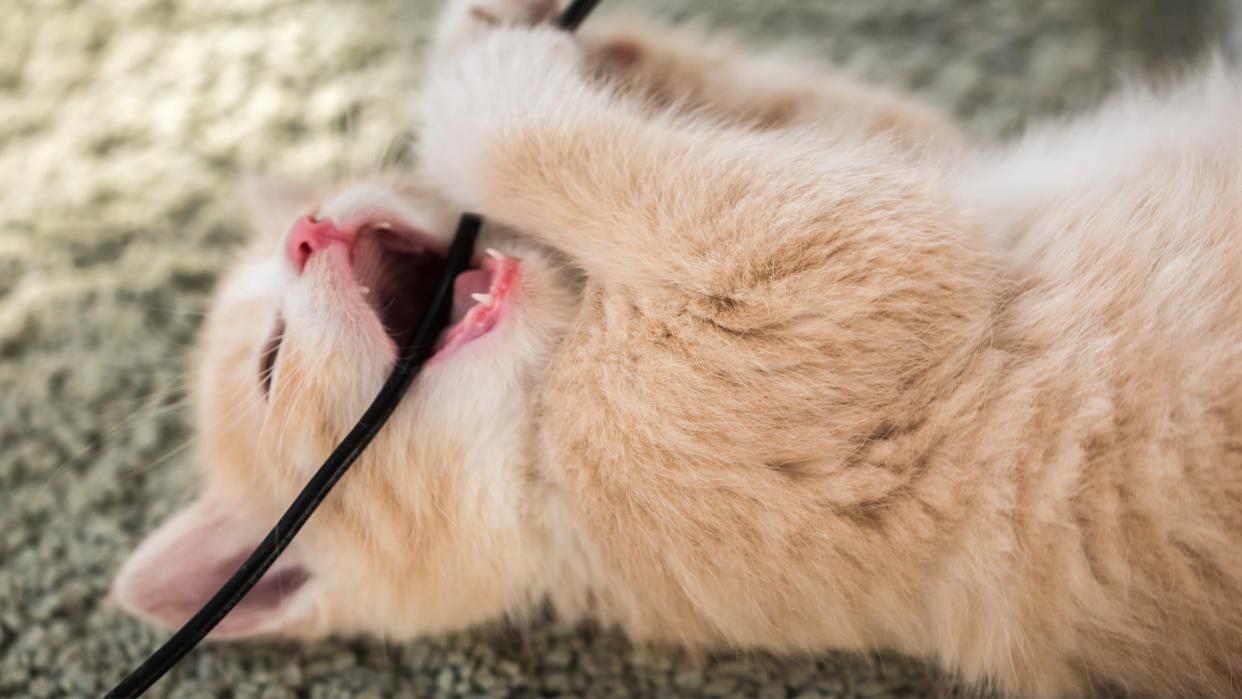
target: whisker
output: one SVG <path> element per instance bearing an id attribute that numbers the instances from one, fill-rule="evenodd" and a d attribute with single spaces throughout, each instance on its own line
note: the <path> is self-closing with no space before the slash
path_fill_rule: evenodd
<path id="1" fill-rule="evenodd" d="M 201 429 L 196 431 L 192 436 L 154 461 L 136 469 L 140 473 L 148 473 L 183 451 L 198 441 L 203 433 Z M 230 420 L 228 424 L 224 425 L 224 429 L 229 429 L 236 425 L 244 415 L 247 405 L 244 401 L 238 403 L 229 409 L 223 416 L 212 423 L 212 428 L 219 427 L 226 418 Z"/>
<path id="2" fill-rule="evenodd" d="M 200 307 L 194 308 L 186 308 L 145 303 L 139 300 L 120 298 L 119 302 L 139 309 L 176 316 L 207 317 L 208 311 Z"/>
<path id="3" fill-rule="evenodd" d="M 288 395 L 288 400 L 291 406 L 286 412 L 280 431 L 277 437 L 275 458 L 277 463 L 283 462 L 284 458 L 285 437 L 288 431 L 289 425 L 295 411 L 294 405 L 298 396 L 310 383 L 313 375 L 321 370 L 326 364 L 326 358 L 320 358 L 318 365 L 311 370 L 305 371 L 296 386 L 292 387 Z M 267 418 L 271 413 L 270 409 L 265 416 L 263 431 L 266 432 Z M 263 436 L 261 435 L 259 444 L 263 444 Z"/>
<path id="4" fill-rule="evenodd" d="M 159 405 L 164 396 L 169 394 L 172 388 L 181 378 L 177 377 L 155 392 L 154 399 L 147 401 L 153 405 L 148 409 L 138 411 L 109 428 L 76 452 L 67 457 L 49 471 L 44 480 L 42 491 L 44 494 L 51 488 L 55 478 L 81 459 L 89 454 L 97 451 L 122 430 L 140 420 L 148 419 L 180 409 L 190 400 L 186 396 L 168 405 Z"/>

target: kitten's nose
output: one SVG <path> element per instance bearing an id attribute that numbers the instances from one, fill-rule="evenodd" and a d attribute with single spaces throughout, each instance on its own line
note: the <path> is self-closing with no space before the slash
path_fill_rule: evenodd
<path id="1" fill-rule="evenodd" d="M 348 245 L 351 238 L 330 221 L 317 219 L 312 216 L 305 216 L 295 221 L 286 237 L 286 255 L 300 273 L 311 255 L 336 243 Z"/>

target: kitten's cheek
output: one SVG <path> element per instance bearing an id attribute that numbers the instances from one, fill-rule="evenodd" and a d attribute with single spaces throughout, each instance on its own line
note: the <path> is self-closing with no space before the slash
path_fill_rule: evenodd
<path id="1" fill-rule="evenodd" d="M 257 437 L 256 452 L 272 467 L 263 477 L 284 492 L 294 493 L 320 465 L 372 402 L 387 378 L 391 363 L 374 348 L 363 350 L 324 351 L 325 343 L 299 344 L 295 338 L 282 359 Z"/>

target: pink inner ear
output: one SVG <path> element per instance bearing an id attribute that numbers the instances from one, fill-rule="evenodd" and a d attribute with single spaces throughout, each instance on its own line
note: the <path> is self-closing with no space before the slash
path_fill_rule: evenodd
<path id="1" fill-rule="evenodd" d="M 144 542 L 123 567 L 114 584 L 114 596 L 121 606 L 137 616 L 167 626 L 178 626 L 188 620 L 235 571 L 250 553 L 264 533 L 262 527 L 206 499 L 202 499 L 169 520 Z M 291 551 L 287 551 L 212 633 L 213 637 L 232 637 L 279 632 L 303 620 L 312 607 L 307 603 L 305 585 L 312 576 Z"/>

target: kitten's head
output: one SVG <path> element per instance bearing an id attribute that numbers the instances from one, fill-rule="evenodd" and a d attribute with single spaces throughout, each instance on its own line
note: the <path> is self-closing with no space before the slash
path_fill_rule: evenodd
<path id="1" fill-rule="evenodd" d="M 128 611 L 159 624 L 177 625 L 189 617 L 239 564 L 366 408 L 411 336 L 440 276 L 456 214 L 414 183 L 377 177 L 322 193 L 269 182 L 250 183 L 245 200 L 258 235 L 223 281 L 202 333 L 194 387 L 197 456 L 205 479 L 199 499 L 167 522 L 135 552 L 115 580 L 114 597 Z M 217 629 L 217 637 L 280 633 L 305 636 L 361 631 L 401 636 L 467 625 L 518 608 L 539 594 L 548 573 L 531 501 L 539 498 L 532 425 L 535 385 L 576 304 L 576 282 L 547 252 L 501 232 L 485 230 L 473 268 L 455 279 L 453 324 L 389 422 L 266 577 Z"/>

